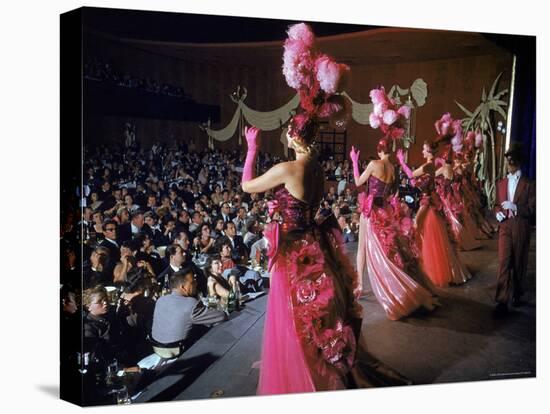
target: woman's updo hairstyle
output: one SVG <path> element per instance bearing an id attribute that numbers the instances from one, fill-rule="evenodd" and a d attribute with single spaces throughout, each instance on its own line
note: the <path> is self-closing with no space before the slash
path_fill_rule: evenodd
<path id="1" fill-rule="evenodd" d="M 289 127 L 289 133 L 291 137 L 300 141 L 307 145 L 311 145 L 314 141 L 317 135 L 319 128 L 318 121 L 316 117 L 304 112 L 296 115 L 290 120 Z"/>
<path id="2" fill-rule="evenodd" d="M 387 154 L 391 153 L 392 144 L 389 139 L 385 138 L 383 138 L 378 141 L 377 148 L 376 146 L 377 153 L 381 153 Z"/>
<path id="3" fill-rule="evenodd" d="M 424 145 L 428 147 L 429 152 L 433 155 L 434 155 L 437 149 L 438 145 L 437 143 L 430 140 L 425 140 L 423 144 Z"/>
<path id="4" fill-rule="evenodd" d="M 311 155 L 315 155 L 315 150 L 313 145 L 319 130 L 319 125 L 317 117 L 304 112 L 296 115 L 290 120 L 288 132 L 291 139 L 290 145 L 297 153 L 301 153 Z"/>

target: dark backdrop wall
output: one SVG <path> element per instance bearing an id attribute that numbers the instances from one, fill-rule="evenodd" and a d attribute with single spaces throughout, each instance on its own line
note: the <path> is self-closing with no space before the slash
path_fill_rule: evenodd
<path id="1" fill-rule="evenodd" d="M 434 35 L 426 36 L 427 31 L 419 31 L 424 36 L 416 41 L 406 32 L 393 31 L 389 40 L 384 38 L 389 32 L 373 30 L 365 36 L 336 36 L 320 42 L 320 49 L 351 65 L 352 75 L 346 90 L 355 101 L 369 103 L 369 90 L 382 84 L 388 89 L 395 84 L 407 89 L 416 78 L 422 78 L 428 85 L 428 95 L 425 105 L 419 108 L 417 114 L 417 143 L 411 148 L 410 159 L 413 164 L 419 164 L 422 140 L 435 136 L 433 124 L 443 113 L 449 111 L 456 118 L 464 116 L 454 102 L 458 101 L 471 110 L 478 106 L 484 86 L 488 90 L 499 73 L 503 71 L 498 90 L 510 87 L 512 53 L 495 46 L 477 34 L 462 34 L 458 32 L 438 32 Z M 233 115 L 237 105 L 228 97 L 238 85 L 246 86 L 248 93 L 246 104 L 255 110 L 268 111 L 278 108 L 292 98 L 295 92 L 287 86 L 281 72 L 282 44 L 278 42 L 230 45 L 192 45 L 126 41 L 102 35 L 88 33 L 85 39 L 84 54 L 112 61 L 116 69 L 136 76 L 183 86 L 186 93 L 199 103 L 220 105 L 220 121 L 212 124 L 213 129 L 226 127 Z M 206 145 L 206 134 L 200 130 L 197 123 L 148 119 L 130 119 L 136 126 L 137 137 L 143 146 L 150 146 L 155 140 L 168 141 L 173 137 L 183 140 L 194 139 L 199 148 Z M 122 140 L 123 125 L 129 118 L 112 116 L 92 116 L 85 120 L 85 139 L 98 143 L 116 142 Z M 361 125 L 351 121 L 348 128 L 347 152 L 352 144 L 360 149 L 363 157 L 375 155 L 375 146 L 380 133 L 366 125 Z M 281 130 L 263 133 L 262 150 L 282 154 L 280 139 Z M 454 38 L 455 48 L 450 51 L 448 45 L 433 43 L 435 39 L 443 39 L 447 33 L 452 36 L 462 35 L 469 44 L 456 44 L 460 38 Z M 216 142 L 217 147 L 225 149 L 239 148 L 237 136 L 223 143 Z M 379 44 L 385 42 L 379 49 L 372 45 Z M 408 38 L 413 46 L 407 48 Z"/>

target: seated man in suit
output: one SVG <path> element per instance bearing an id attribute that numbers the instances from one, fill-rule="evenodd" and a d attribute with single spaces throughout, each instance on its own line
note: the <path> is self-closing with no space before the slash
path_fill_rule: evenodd
<path id="1" fill-rule="evenodd" d="M 222 311 L 205 307 L 203 303 L 196 298 L 197 283 L 190 268 L 185 268 L 171 275 L 170 284 L 171 294 L 159 298 L 156 303 L 153 318 L 152 335 L 154 351 L 158 355 L 164 358 L 170 358 L 177 357 L 197 339 L 198 335 L 194 325 L 210 325 L 224 321 L 228 316 Z"/>
<path id="2" fill-rule="evenodd" d="M 144 223 L 144 214 L 140 209 L 135 211 L 131 212 L 131 216 L 130 222 L 119 226 L 117 231 L 118 235 L 118 243 L 121 244 L 126 241 L 131 240 L 135 237 L 142 232 L 147 233 L 152 240 L 153 236 L 151 230 L 148 225 Z"/>
<path id="3" fill-rule="evenodd" d="M 181 268 L 186 259 L 186 255 L 182 247 L 176 244 L 172 244 L 166 248 L 165 255 L 168 258 L 169 262 L 168 266 L 157 276 L 157 281 L 161 283 L 166 287 L 169 285 L 170 277 Z"/>
<path id="4" fill-rule="evenodd" d="M 162 240 L 163 233 L 158 223 L 158 219 L 155 213 L 149 211 L 144 214 L 144 221 L 151 231 L 150 237 L 152 241 L 155 246 L 161 246 L 163 239 Z"/>
<path id="5" fill-rule="evenodd" d="M 178 216 L 175 228 L 177 232 L 184 231 L 188 233 L 189 235 L 189 229 L 191 218 L 188 211 L 183 209 L 182 209 L 178 211 L 177 216 Z"/>
<path id="6" fill-rule="evenodd" d="M 117 223 L 113 220 L 107 220 L 103 222 L 102 228 L 103 228 L 104 239 L 98 246 L 105 247 L 109 252 L 109 262 L 106 268 L 107 273 L 112 277 L 114 269 L 117 263 L 120 259 L 120 247 L 116 241 L 117 237 Z"/>
<path id="7" fill-rule="evenodd" d="M 232 250 L 232 258 L 236 264 L 243 264 L 247 262 L 248 258 L 248 251 L 243 241 L 243 237 L 238 235 L 235 224 L 231 221 L 224 224 L 224 230 L 225 238 L 229 240 L 231 244 Z M 221 246 L 222 241 L 220 239 L 218 246 Z"/>
<path id="8" fill-rule="evenodd" d="M 231 211 L 230 206 L 228 202 L 223 202 L 221 206 L 220 213 L 217 218 L 218 219 L 222 219 L 225 223 L 232 222 L 234 216 L 231 215 Z"/>
<path id="9" fill-rule="evenodd" d="M 243 238 L 247 231 L 246 226 L 247 222 L 246 218 L 247 212 L 245 208 L 244 207 L 240 207 L 237 211 L 238 211 L 237 216 L 232 220 L 236 227 L 237 233 L 239 235 L 243 236 Z"/>
<path id="10" fill-rule="evenodd" d="M 352 230 L 349 224 L 349 219 L 348 219 L 343 215 L 341 215 L 338 219 L 338 223 L 340 228 L 342 232 L 343 240 L 344 243 L 353 242 L 357 241 L 356 240 L 355 235 Z"/>

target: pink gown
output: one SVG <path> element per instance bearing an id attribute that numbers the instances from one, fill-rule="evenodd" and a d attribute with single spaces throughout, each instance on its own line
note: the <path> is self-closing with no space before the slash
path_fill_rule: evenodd
<path id="1" fill-rule="evenodd" d="M 406 316 L 422 306 L 430 310 L 434 308 L 432 294 L 407 272 L 419 274 L 413 248 L 414 244 L 410 242 L 412 227 L 412 220 L 401 212 L 401 206 L 398 199 L 388 197 L 390 185 L 371 175 L 368 181 L 368 195 L 362 194 L 360 200 L 362 212 L 359 237 L 358 260 L 358 273 L 362 276 L 365 262 L 371 287 L 376 298 L 383 308 L 389 320 L 397 320 Z"/>
<path id="2" fill-rule="evenodd" d="M 442 205 L 442 209 L 450 231 L 451 237 L 461 250 L 467 251 L 476 249 L 482 246 L 480 242 L 476 239 L 476 229 L 469 225 L 471 221 L 468 217 L 465 217 L 465 204 L 461 190 L 461 186 L 456 180 L 452 180 L 441 175 L 435 178 L 436 186 L 436 190 L 440 198 Z M 466 218 L 470 221 L 465 221 Z"/>
<path id="3" fill-rule="evenodd" d="M 348 387 L 352 367 L 355 361 L 362 318 L 362 308 L 353 297 L 353 290 L 357 283 L 357 276 L 341 249 L 341 234 L 333 216 L 321 223 L 315 220 L 317 209 L 293 197 L 283 186 L 275 191 L 276 200 L 272 201 L 270 207 L 271 213 L 278 210 L 283 222 L 273 221 L 266 226 L 265 234 L 269 241 L 269 249 L 271 277 L 264 332 L 258 394 L 278 394 L 343 389 Z"/>
<path id="4" fill-rule="evenodd" d="M 419 245 L 421 270 L 436 287 L 446 287 L 452 284 L 463 284 L 472 277 L 470 273 L 457 256 L 456 250 L 449 240 L 445 224 L 439 212 L 442 210 L 442 203 L 435 189 L 434 177 L 430 174 L 424 174 L 415 180 L 415 185 L 422 191 L 421 209 L 427 209 L 421 224 L 417 226 L 417 241 Z"/>

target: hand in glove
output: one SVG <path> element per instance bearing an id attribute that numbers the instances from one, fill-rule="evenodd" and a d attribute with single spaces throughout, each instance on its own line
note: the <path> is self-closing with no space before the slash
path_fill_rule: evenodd
<path id="1" fill-rule="evenodd" d="M 248 148 L 244 166 L 241 184 L 242 183 L 249 181 L 254 178 L 255 172 L 256 156 L 257 158 L 259 139 L 260 129 L 253 127 L 245 127 L 245 135 L 247 142 Z"/>
<path id="2" fill-rule="evenodd" d="M 401 148 L 397 150 L 396 155 L 397 158 L 400 164 L 403 171 L 407 176 L 410 179 L 414 178 L 413 177 L 413 172 L 408 165 L 404 162 L 405 155 L 402 149 Z"/>
<path id="3" fill-rule="evenodd" d="M 360 176 L 359 165 L 359 161 L 360 151 L 356 150 L 354 146 L 352 146 L 350 153 L 350 157 L 352 161 L 353 167 L 354 178 L 359 178 Z"/>
<path id="4" fill-rule="evenodd" d="M 247 142 L 248 147 L 248 151 L 255 150 L 258 148 L 259 141 L 260 129 L 257 128 L 253 126 L 249 127 L 245 127 L 245 135 Z"/>
<path id="5" fill-rule="evenodd" d="M 514 203 L 510 201 L 503 201 L 501 205 L 503 209 L 510 210 L 512 210 L 514 213 L 517 212 L 517 205 Z"/>

